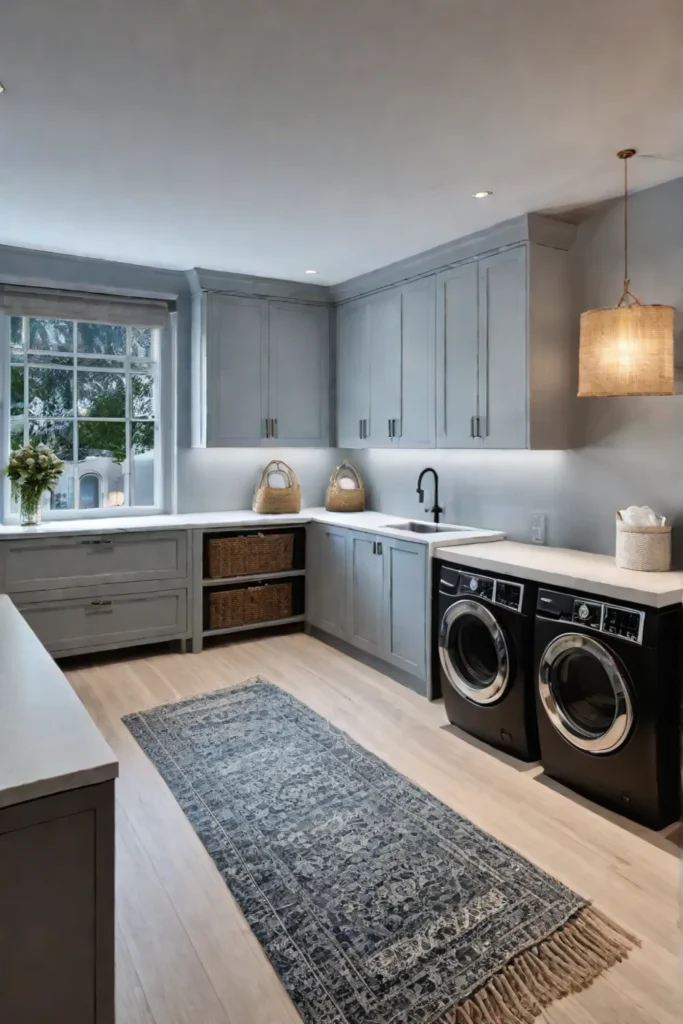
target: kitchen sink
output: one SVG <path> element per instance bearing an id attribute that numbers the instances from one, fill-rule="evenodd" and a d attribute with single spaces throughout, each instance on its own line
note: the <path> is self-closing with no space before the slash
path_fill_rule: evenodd
<path id="1" fill-rule="evenodd" d="M 432 534 L 442 532 L 447 532 L 451 533 L 460 531 L 471 532 L 470 528 L 454 525 L 429 523 L 421 521 L 407 521 L 409 522 L 392 525 L 391 529 L 424 534 Z"/>

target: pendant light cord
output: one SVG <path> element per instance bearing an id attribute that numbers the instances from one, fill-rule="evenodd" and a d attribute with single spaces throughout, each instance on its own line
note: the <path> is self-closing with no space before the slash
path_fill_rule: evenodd
<path id="1" fill-rule="evenodd" d="M 631 299 L 633 304 L 640 305 L 639 301 L 630 290 L 630 280 L 628 270 L 628 160 L 635 154 L 635 150 L 622 150 L 617 154 L 619 158 L 623 160 L 624 166 L 624 289 L 617 306 L 621 306 L 627 304 L 627 300 Z"/>

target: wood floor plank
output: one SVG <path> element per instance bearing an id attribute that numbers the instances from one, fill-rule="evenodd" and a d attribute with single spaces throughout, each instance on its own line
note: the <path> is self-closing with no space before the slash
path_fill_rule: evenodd
<path id="1" fill-rule="evenodd" d="M 121 760 L 121 776 L 118 785 L 120 858 L 117 907 L 123 951 L 119 989 L 129 983 L 135 991 L 120 994 L 118 1024 L 297 1024 L 299 1016 L 190 825 L 155 770 L 120 721 L 121 715 L 241 682 L 258 674 L 271 680 L 349 733 L 353 738 L 440 799 L 586 897 L 641 938 L 644 946 L 582 993 L 554 1004 L 543 1015 L 547 1024 L 680 1024 L 683 1013 L 679 984 L 678 880 L 680 849 L 669 839 L 628 823 L 547 781 L 538 768 L 525 766 L 448 727 L 442 705 L 430 703 L 380 673 L 301 633 L 207 648 L 201 655 L 162 654 L 76 668 L 67 674 Z"/>

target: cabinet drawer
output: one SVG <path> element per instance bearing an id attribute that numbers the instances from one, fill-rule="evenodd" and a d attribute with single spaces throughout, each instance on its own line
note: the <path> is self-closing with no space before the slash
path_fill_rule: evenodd
<path id="1" fill-rule="evenodd" d="M 10 594 L 32 591 L 96 585 L 103 583 L 123 583 L 152 580 L 184 579 L 187 575 L 187 533 L 183 531 L 161 531 L 153 533 L 143 532 L 63 537 L 45 536 L 40 538 L 9 540 L 0 544 L 0 589 Z"/>
<path id="2" fill-rule="evenodd" d="M 44 646 L 53 653 L 97 646 L 117 646 L 124 642 L 178 636 L 187 632 L 187 590 L 180 589 L 151 592 L 134 592 L 108 597 L 66 597 L 58 601 L 25 603 L 17 600 L 17 606 Z"/>

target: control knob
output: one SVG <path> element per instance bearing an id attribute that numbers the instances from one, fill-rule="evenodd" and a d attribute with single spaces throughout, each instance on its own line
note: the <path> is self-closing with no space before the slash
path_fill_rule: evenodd
<path id="1" fill-rule="evenodd" d="M 584 603 L 579 606 L 578 611 L 579 618 L 583 621 L 587 620 L 590 616 L 590 612 L 589 607 Z"/>
<path id="2" fill-rule="evenodd" d="M 471 578 L 469 584 L 470 590 L 474 592 L 478 590 L 479 582 L 476 578 Z"/>

